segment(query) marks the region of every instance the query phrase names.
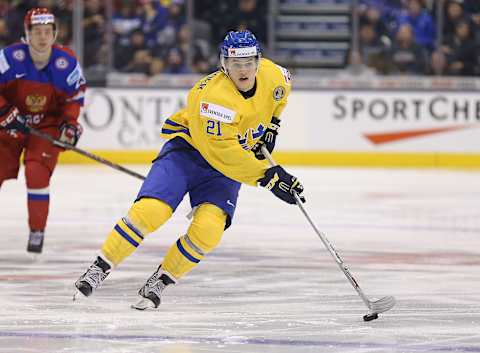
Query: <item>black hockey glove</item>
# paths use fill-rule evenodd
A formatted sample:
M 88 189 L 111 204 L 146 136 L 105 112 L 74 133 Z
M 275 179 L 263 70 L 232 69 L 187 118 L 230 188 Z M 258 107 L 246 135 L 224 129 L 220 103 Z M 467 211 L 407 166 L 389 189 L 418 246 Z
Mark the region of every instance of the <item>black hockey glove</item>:
M 269 125 L 263 134 L 260 138 L 260 140 L 256 143 L 252 149 L 254 153 L 256 158 L 260 160 L 266 159 L 261 150 L 262 145 L 265 145 L 269 153 L 273 152 L 276 140 L 276 136 L 278 135 L 278 131 L 280 127 L 280 120 L 273 116 Z
M 0 128 L 3 128 L 7 130 L 16 130 L 24 134 L 28 134 L 29 130 L 26 124 L 26 119 L 20 115 L 19 110 L 14 106 L 8 105 L 0 110 Z
M 306 201 L 304 196 L 301 195 L 304 190 L 302 185 L 297 178 L 287 173 L 282 167 L 277 165 L 266 170 L 264 177 L 258 180 L 260 186 L 267 188 L 269 190 L 276 196 L 282 200 L 290 204 L 297 204 L 293 193 L 297 193 L 303 203 Z

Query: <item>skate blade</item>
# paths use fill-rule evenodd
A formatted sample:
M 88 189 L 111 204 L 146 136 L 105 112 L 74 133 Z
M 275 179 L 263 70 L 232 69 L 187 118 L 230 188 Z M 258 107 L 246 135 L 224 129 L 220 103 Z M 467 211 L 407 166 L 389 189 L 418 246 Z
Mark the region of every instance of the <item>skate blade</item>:
M 74 294 L 73 295 L 73 299 L 72 297 L 73 302 L 80 301 L 86 298 L 84 294 L 82 293 L 75 287 L 76 290 Z
M 156 309 L 156 308 L 153 302 L 150 300 L 142 297 L 141 299 L 137 301 L 137 303 L 131 305 L 131 308 L 134 309 L 144 311 L 142 310 L 152 309 Z
M 42 258 L 39 253 L 27 252 L 27 256 L 30 261 L 33 262 L 40 262 Z

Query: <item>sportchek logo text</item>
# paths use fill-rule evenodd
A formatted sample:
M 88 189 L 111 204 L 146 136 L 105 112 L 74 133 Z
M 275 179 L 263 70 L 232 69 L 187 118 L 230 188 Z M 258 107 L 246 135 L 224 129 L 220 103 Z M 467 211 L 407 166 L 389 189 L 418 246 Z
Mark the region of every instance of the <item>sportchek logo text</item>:
M 340 95 L 333 98 L 333 118 L 338 121 L 347 120 L 373 122 L 379 125 L 385 123 L 398 125 L 398 129 L 389 129 L 384 131 L 366 132 L 361 135 L 375 145 L 380 145 L 434 135 L 480 127 L 480 100 L 476 98 L 466 98 L 458 95 L 452 96 L 441 94 L 412 96 L 414 95 L 405 95 L 393 96 L 388 94 L 383 96 L 362 95 L 356 96 Z M 415 128 L 416 123 L 423 125 Z M 430 122 L 431 127 L 425 125 Z

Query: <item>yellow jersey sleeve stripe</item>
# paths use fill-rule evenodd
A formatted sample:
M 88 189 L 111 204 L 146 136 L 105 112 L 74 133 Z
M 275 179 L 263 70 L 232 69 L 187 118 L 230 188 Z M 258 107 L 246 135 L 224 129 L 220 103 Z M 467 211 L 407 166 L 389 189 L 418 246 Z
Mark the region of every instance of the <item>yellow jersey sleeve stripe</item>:
M 170 135 L 178 133 L 183 133 L 189 136 L 190 136 L 190 132 L 188 128 L 178 123 L 177 123 L 170 119 L 167 119 L 163 125 L 161 133 L 166 135 Z

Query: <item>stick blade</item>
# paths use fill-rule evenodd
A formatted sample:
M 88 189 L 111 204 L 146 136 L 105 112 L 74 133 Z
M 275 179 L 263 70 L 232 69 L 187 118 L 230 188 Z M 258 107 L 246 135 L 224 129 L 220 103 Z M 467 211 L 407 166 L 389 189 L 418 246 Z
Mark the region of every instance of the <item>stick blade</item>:
M 370 303 L 369 307 L 372 312 L 377 313 L 381 313 L 387 311 L 391 309 L 395 306 L 396 302 L 395 298 L 392 296 L 387 296 L 377 300 L 368 302 Z

